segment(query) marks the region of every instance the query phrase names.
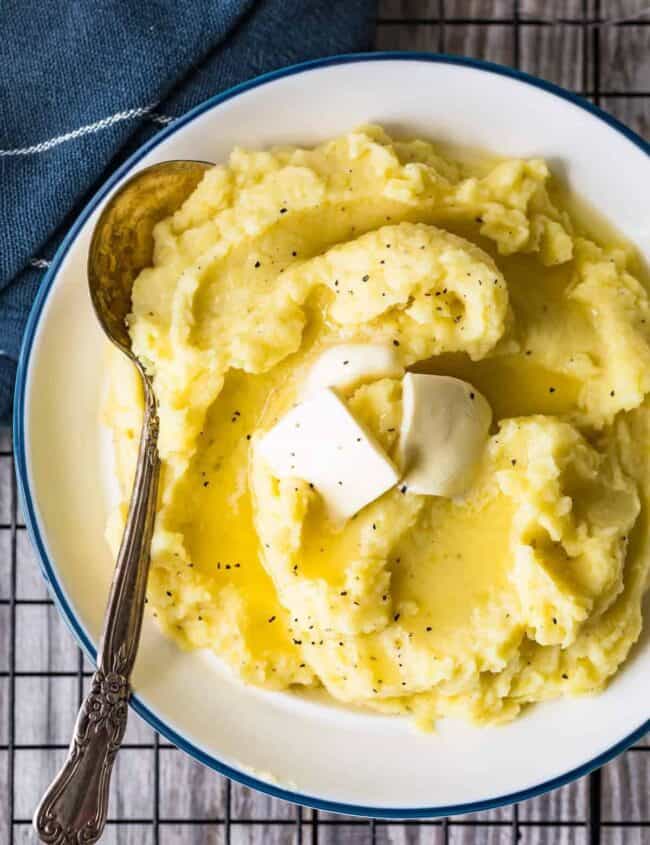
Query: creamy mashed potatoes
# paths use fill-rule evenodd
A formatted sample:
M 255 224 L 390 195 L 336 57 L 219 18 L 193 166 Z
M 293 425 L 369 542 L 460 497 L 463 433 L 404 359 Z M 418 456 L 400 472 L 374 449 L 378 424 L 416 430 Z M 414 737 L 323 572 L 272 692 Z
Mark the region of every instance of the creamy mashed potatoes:
M 650 363 L 650 303 L 633 256 L 607 238 L 600 244 L 586 236 L 553 193 L 547 164 L 540 160 L 454 162 L 425 141 L 394 141 L 377 127 L 367 127 L 313 149 L 280 148 L 265 152 L 234 151 L 227 165 L 211 169 L 180 211 L 156 227 L 154 265 L 135 282 L 130 330 L 135 351 L 148 364 L 160 404 L 162 479 L 149 585 L 149 608 L 165 631 L 187 648 L 211 648 L 245 681 L 277 689 L 322 686 L 339 701 L 388 712 L 410 712 L 422 725 L 448 714 L 488 723 L 513 718 L 527 702 L 599 690 L 626 658 L 642 627 L 641 602 L 648 579 L 648 471 Z M 495 417 L 484 456 L 471 488 L 459 499 L 417 495 L 396 485 L 342 526 L 331 525 L 317 491 L 298 478 L 278 480 L 255 448 L 261 437 L 297 401 L 314 359 L 328 345 L 359 341 L 386 344 L 396 351 L 405 369 L 464 378 L 485 394 Z M 129 364 L 113 353 L 104 417 L 112 429 L 122 500 L 109 522 L 109 539 L 116 549 L 123 524 L 134 466 L 141 409 L 139 386 Z M 401 379 L 381 378 L 340 394 L 356 417 L 394 457 L 401 418 Z

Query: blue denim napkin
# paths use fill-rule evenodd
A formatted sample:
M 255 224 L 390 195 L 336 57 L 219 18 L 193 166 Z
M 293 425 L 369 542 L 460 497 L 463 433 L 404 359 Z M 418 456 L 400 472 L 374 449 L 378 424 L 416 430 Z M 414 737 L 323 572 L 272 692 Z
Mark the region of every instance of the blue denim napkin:
M 8 422 L 20 340 L 34 295 L 60 240 L 87 200 L 125 157 L 165 125 L 205 99 L 244 80 L 278 67 L 331 54 L 368 49 L 376 0 L 126 0 L 3 0 L 0 18 L 0 214 L 0 422 Z

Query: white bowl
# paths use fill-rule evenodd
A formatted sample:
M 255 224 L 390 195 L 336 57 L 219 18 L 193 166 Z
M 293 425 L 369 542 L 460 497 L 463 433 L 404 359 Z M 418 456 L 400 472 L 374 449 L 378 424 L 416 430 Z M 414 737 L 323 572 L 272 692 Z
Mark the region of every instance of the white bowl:
M 106 504 L 106 473 L 101 467 L 98 410 L 104 341 L 93 315 L 87 291 L 85 267 L 90 234 L 106 197 L 132 172 L 161 160 L 185 158 L 223 161 L 234 145 L 313 144 L 367 122 L 379 122 L 390 131 L 489 149 L 504 155 L 544 156 L 578 194 L 606 216 L 650 257 L 650 158 L 647 144 L 615 120 L 567 92 L 509 69 L 468 60 L 424 54 L 372 54 L 334 58 L 293 67 L 260 78 L 209 100 L 156 136 L 122 166 L 88 205 L 62 244 L 43 283 L 28 324 L 19 367 L 15 409 L 16 460 L 27 524 L 58 607 L 82 646 L 94 657 L 113 564 L 103 538 Z M 650 640 L 648 633 L 603 695 L 538 705 L 504 727 L 481 729 L 446 721 L 435 735 L 417 733 L 405 719 L 362 714 L 289 694 L 271 693 L 242 685 L 206 654 L 181 652 L 146 621 L 134 679 L 133 708 L 177 746 L 226 775 L 271 794 L 322 809 L 369 816 L 412 817 L 464 813 L 526 798 L 585 774 L 640 738 L 650 728 Z

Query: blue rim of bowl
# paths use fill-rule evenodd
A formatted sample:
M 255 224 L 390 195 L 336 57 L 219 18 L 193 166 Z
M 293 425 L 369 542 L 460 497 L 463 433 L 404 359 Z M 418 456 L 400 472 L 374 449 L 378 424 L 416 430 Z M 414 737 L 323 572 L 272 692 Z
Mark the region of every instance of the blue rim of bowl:
M 79 643 L 95 662 L 96 649 L 76 617 L 58 580 L 41 535 L 29 486 L 25 442 L 25 400 L 31 350 L 42 311 L 61 264 L 83 225 L 103 198 L 142 157 L 199 115 L 244 92 L 279 79 L 308 71 L 337 65 L 381 61 L 429 62 L 462 66 L 510 78 L 550 93 L 591 114 L 608 125 L 650 156 L 650 144 L 619 121 L 584 99 L 554 84 L 512 68 L 481 60 L 423 52 L 386 51 L 373 53 L 344 54 L 300 63 L 270 72 L 238 85 L 201 103 L 150 139 L 116 170 L 83 210 L 60 245 L 41 284 L 26 326 L 17 369 L 13 421 L 17 478 L 28 532 L 38 552 L 43 573 L 59 610 Z M 605 751 L 568 772 L 526 789 L 498 797 L 456 805 L 419 808 L 395 808 L 363 806 L 325 800 L 269 784 L 230 766 L 203 751 L 158 718 L 137 696 L 133 694 L 130 703 L 136 713 L 173 744 L 205 765 L 234 780 L 272 796 L 319 810 L 355 816 L 394 819 L 432 818 L 482 811 L 529 799 L 582 777 L 605 764 L 645 735 L 650 729 L 650 718 L 623 739 Z

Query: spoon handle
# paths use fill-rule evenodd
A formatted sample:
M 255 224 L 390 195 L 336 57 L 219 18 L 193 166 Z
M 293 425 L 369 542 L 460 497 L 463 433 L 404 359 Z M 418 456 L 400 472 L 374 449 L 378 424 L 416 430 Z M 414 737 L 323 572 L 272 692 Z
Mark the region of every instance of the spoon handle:
M 150 555 L 150 546 L 154 523 L 160 463 L 157 446 L 159 424 L 155 398 L 148 376 L 143 374 L 145 409 L 134 484 L 125 530 L 119 552 L 109 598 L 97 668 L 92 680 L 91 688 L 80 708 L 67 758 L 45 794 L 34 816 L 34 826 L 42 842 L 52 845 L 89 845 L 100 838 L 106 821 L 110 778 L 114 760 L 125 733 L 130 691 L 129 679 L 137 651 L 142 621 Z

